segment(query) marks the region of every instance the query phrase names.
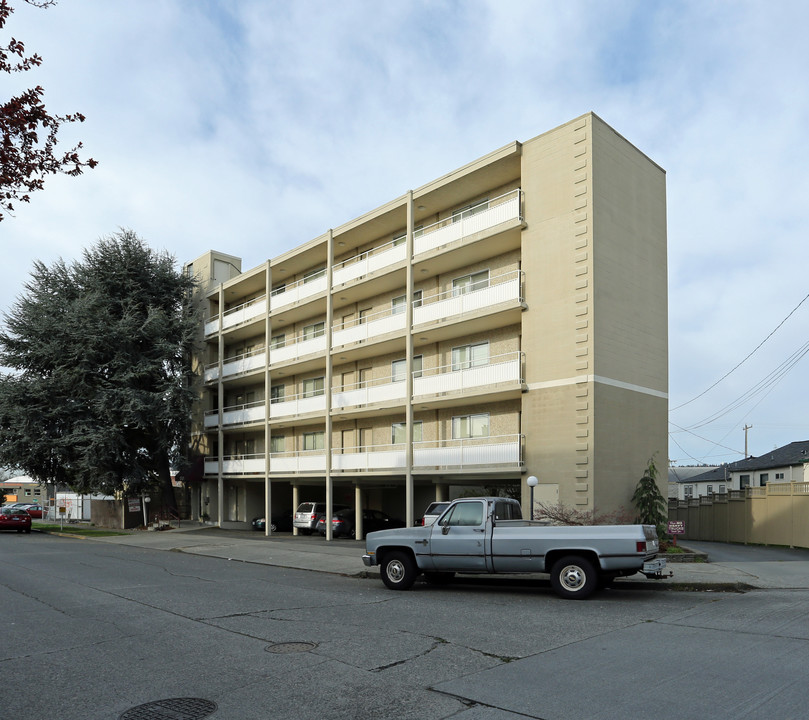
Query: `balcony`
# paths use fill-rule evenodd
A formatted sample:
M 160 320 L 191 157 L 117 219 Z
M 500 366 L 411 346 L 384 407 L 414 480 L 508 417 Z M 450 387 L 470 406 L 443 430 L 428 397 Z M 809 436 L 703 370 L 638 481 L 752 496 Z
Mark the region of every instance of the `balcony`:
M 461 316 L 481 311 L 496 305 L 510 302 L 515 303 L 522 302 L 522 286 L 524 273 L 518 269 L 485 280 L 485 286 L 481 283 L 462 288 L 458 287 L 433 296 L 425 297 L 414 306 L 413 317 L 414 325 L 442 320 L 454 316 Z
M 485 365 L 469 366 L 467 362 L 433 368 L 414 373 L 413 397 L 453 393 L 462 393 L 468 390 L 503 384 L 523 384 L 522 369 L 524 353 L 517 351 L 491 357 Z
M 523 435 L 516 434 L 481 438 L 457 439 L 453 440 L 413 442 L 414 450 L 413 468 L 425 469 L 430 468 L 465 468 L 499 466 L 516 466 L 522 464 L 522 453 Z
M 252 475 L 259 474 L 263 475 L 265 470 L 265 458 L 264 454 L 251 454 L 247 455 L 224 456 L 223 460 L 223 475 Z M 218 459 L 205 459 L 205 464 L 204 471 L 206 475 L 218 475 Z
M 481 232 L 510 221 L 521 221 L 521 190 L 517 189 L 454 214 L 450 217 L 420 229 L 414 236 L 414 255 L 417 256 L 422 253 L 435 249 L 462 238 Z
M 340 285 L 393 265 L 398 262 L 406 260 L 406 244 L 394 241 L 368 251 L 343 261 L 335 265 L 332 272 L 332 286 Z
M 287 453 L 272 453 L 270 456 L 270 473 L 276 473 L 325 472 L 326 460 L 325 451 L 321 450 L 312 450 Z
M 263 347 L 243 354 L 226 358 L 223 362 L 222 374 L 223 379 L 261 369 L 265 367 L 265 352 Z M 204 373 L 204 382 L 211 382 L 219 378 L 219 370 L 217 362 L 206 366 Z
M 522 435 L 516 434 L 492 437 L 454 440 L 422 441 L 413 443 L 413 468 L 422 470 L 447 468 L 477 470 L 490 468 L 517 467 L 522 465 L 522 448 L 524 439 Z M 332 451 L 332 470 L 341 473 L 393 470 L 402 472 L 405 468 L 406 447 L 403 443 L 373 446 L 344 448 Z M 291 474 L 311 472 L 325 472 L 326 458 L 324 449 L 307 451 L 272 453 L 270 457 L 270 473 L 275 474 Z M 264 454 L 223 457 L 223 475 L 245 475 L 264 474 Z M 205 459 L 205 475 L 216 475 L 218 471 L 217 459 Z
M 220 325 L 220 321 L 218 315 L 216 317 L 210 320 L 205 323 L 204 330 L 206 337 L 213 334 L 218 333 Z
M 261 297 L 251 300 L 243 304 L 228 310 L 224 313 L 222 324 L 223 330 L 240 325 L 261 316 L 266 315 L 267 311 L 267 299 L 265 295 Z
M 222 423 L 223 427 L 241 425 L 258 422 L 263 422 L 265 415 L 265 404 L 263 400 L 246 404 L 224 407 L 222 415 Z M 219 415 L 218 410 L 214 410 L 205 412 L 204 423 L 205 428 L 211 428 L 218 427 L 219 421 Z
M 315 412 L 325 412 L 326 405 L 325 396 L 321 390 L 319 395 L 304 394 L 300 394 L 281 399 L 275 399 L 271 400 L 270 411 L 270 419 L 275 419 Z
M 270 299 L 270 308 L 272 312 L 278 311 L 280 309 L 299 302 L 325 291 L 327 288 L 327 278 L 324 270 L 322 274 L 318 273 L 295 282 L 277 288 L 272 291 Z
M 406 395 L 406 389 L 404 380 L 395 381 L 392 377 L 350 385 L 338 391 L 334 391 L 332 395 L 332 409 L 337 410 L 382 402 L 399 401 L 404 402 Z
M 270 350 L 270 363 L 274 365 L 279 363 L 291 361 L 296 361 L 305 356 L 316 353 L 325 353 L 326 349 L 326 340 L 325 333 L 321 331 L 313 334 L 300 334 L 292 338 L 290 342 L 279 343 L 271 345 Z
M 406 319 L 405 308 L 400 307 L 397 312 L 389 309 L 361 317 L 347 324 L 340 323 L 332 326 L 332 346 L 336 347 L 352 343 L 362 342 L 393 332 L 406 330 Z

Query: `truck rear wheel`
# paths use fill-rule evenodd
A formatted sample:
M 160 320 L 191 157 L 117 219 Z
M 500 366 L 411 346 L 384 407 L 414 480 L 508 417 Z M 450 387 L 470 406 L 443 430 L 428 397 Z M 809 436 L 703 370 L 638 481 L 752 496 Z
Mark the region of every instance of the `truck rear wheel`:
M 550 579 L 552 588 L 556 594 L 563 598 L 570 599 L 584 599 L 592 595 L 598 585 L 597 573 L 592 563 L 583 557 L 573 555 L 563 557 L 553 564 Z
M 409 554 L 399 551 L 395 551 L 387 554 L 385 556 L 380 569 L 381 578 L 383 582 L 389 589 L 400 590 L 406 590 L 412 587 L 418 574 L 414 559 Z

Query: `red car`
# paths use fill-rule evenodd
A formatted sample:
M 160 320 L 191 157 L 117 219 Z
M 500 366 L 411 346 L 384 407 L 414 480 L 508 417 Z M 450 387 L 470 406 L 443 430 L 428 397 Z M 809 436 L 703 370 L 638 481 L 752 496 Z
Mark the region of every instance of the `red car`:
M 41 521 L 42 517 L 42 505 L 26 503 L 17 503 L 11 507 L 20 508 L 26 512 L 32 517 L 34 517 Z
M 27 511 L 23 509 L 15 507 L 2 507 L 0 510 L 0 530 L 14 530 L 27 533 L 31 533 L 31 517 Z

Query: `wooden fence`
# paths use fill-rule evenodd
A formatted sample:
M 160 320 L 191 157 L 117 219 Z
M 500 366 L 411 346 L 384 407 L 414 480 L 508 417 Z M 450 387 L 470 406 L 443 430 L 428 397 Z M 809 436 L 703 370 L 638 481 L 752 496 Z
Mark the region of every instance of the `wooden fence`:
M 669 501 L 669 520 L 685 522 L 685 534 L 678 536 L 683 540 L 695 540 L 744 543 L 809 548 L 809 482 L 803 483 L 771 483 L 766 486 L 703 496 L 683 501 L 674 499 Z

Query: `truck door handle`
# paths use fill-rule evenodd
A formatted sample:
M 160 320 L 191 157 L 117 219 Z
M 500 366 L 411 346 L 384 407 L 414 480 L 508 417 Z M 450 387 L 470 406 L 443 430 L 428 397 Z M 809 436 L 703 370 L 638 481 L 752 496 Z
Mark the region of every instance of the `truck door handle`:
M 418 540 L 414 541 L 414 544 L 421 544 L 425 546 L 428 544 L 428 541 L 425 539 L 421 540 Z
M 473 531 L 482 533 L 486 530 L 483 528 L 473 528 Z

